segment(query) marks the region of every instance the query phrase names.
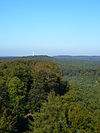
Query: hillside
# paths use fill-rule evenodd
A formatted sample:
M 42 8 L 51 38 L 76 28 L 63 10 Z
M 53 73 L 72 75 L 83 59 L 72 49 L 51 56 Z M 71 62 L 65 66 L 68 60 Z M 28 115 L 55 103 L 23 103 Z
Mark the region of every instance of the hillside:
M 33 57 L 7 58 L 5 59 L 1 58 L 0 63 L 0 133 L 59 133 L 86 133 L 99 133 L 100 129 L 100 70 L 100 61 L 92 61 L 65 59 L 57 58 L 57 59 L 45 56 L 37 57 Z
M 69 56 L 65 55 L 62 55 L 58 56 L 54 56 L 55 59 L 70 60 L 79 60 L 92 61 L 100 61 L 100 56 Z

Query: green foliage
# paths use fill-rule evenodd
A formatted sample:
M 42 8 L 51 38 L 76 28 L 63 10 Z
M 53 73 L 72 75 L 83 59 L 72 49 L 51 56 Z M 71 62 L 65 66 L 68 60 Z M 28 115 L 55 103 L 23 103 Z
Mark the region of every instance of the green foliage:
M 30 114 L 35 112 L 35 111 L 39 112 L 41 107 L 42 103 L 46 101 L 49 93 L 53 90 L 53 91 L 55 91 L 56 96 L 57 94 L 62 95 L 68 91 L 68 84 L 62 77 L 61 72 L 58 65 L 51 61 L 41 61 L 35 60 L 37 61 L 33 61 L 15 60 L 17 61 L 13 61 L 5 62 L 0 64 L 1 68 L 0 69 L 1 74 L 0 77 L 0 122 L 0 128 L 2 131 L 5 130 L 5 132 L 12 132 L 14 133 L 27 131 L 29 129 L 29 125 L 28 122 L 34 118 L 29 118 L 33 116 Z
M 34 117 L 34 121 L 31 125 L 31 129 L 30 133 L 39 133 L 37 132 L 44 133 L 75 133 L 80 132 L 85 133 L 83 132 L 90 133 L 98 133 L 100 130 L 99 124 L 100 122 L 100 116 L 99 118 L 100 111 L 94 113 L 89 110 L 79 101 L 78 100 L 78 96 L 75 89 L 71 89 L 68 93 L 63 96 L 55 96 L 55 93 L 53 92 L 50 93 L 48 97 L 48 101 L 44 103 L 43 104 L 41 108 L 40 113 L 35 113 L 33 117 Z M 74 92 L 74 97 L 73 95 Z
M 1 60 L 0 65 L 0 133 L 59 133 L 100 133 L 100 63 L 95 61 L 96 62 L 90 61 L 69 60 L 57 59 L 56 61 L 59 65 L 59 66 L 50 59 L 48 61 L 47 57 L 46 60 L 38 58 L 36 59 L 31 57 L 29 58 L 22 58 L 5 60 Z
M 8 89 L 10 101 L 12 110 L 12 113 L 16 114 L 20 113 L 18 114 L 21 115 L 24 113 L 25 109 L 25 104 L 26 98 L 25 100 L 26 96 L 26 89 L 24 83 L 22 82 L 21 81 L 18 77 L 14 77 L 9 81 L 8 85 Z
M 62 106 L 61 101 L 59 96 L 57 97 L 56 97 L 54 92 L 51 92 L 49 96 L 48 97 L 48 102 L 45 102 L 42 107 L 40 111 L 40 113 L 35 113 L 33 117 L 34 117 L 33 128 L 34 129 L 31 129 L 33 133 L 39 133 L 37 132 L 44 133 L 58 133 L 62 132 L 63 133 L 68 131 L 66 130 L 68 126 L 66 124 L 66 118 L 65 118 L 62 110 Z
M 32 71 L 33 82 L 32 87 L 29 92 L 29 105 L 31 113 L 35 112 L 33 111 L 38 111 L 38 112 L 40 111 L 41 103 L 46 100 L 48 95 L 50 92 L 51 91 L 55 91 L 56 95 L 59 94 L 59 95 L 63 95 L 68 89 L 68 85 L 66 81 L 62 79 L 61 72 L 58 66 L 54 63 L 46 61 L 44 63 L 44 61 L 42 62 L 37 62 L 33 67 L 31 71 Z

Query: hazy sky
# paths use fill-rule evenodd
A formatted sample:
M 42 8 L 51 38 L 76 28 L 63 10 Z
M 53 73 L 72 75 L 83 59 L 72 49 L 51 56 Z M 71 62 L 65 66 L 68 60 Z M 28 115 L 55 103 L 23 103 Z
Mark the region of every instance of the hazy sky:
M 0 56 L 31 55 L 33 50 L 36 54 L 58 55 L 57 54 L 63 55 L 61 54 L 72 55 L 100 55 L 100 0 L 0 0 Z

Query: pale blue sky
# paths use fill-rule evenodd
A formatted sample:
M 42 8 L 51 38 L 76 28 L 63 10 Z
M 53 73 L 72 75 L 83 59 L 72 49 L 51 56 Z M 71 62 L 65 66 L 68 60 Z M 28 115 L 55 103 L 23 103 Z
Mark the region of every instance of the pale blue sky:
M 0 0 L 0 56 L 8 56 L 31 55 L 33 50 L 34 50 L 35 54 L 58 55 L 56 54 L 63 55 L 100 55 L 100 0 Z

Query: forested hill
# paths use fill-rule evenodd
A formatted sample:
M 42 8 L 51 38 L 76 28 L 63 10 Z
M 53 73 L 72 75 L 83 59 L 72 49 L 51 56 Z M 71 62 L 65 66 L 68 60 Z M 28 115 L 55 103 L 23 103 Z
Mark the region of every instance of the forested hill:
M 1 61 L 0 64 L 0 133 L 16 133 L 29 132 L 34 132 L 35 128 L 31 130 L 31 126 L 30 122 L 34 123 L 33 124 L 37 123 L 37 120 L 35 120 L 35 116 L 37 112 L 39 116 L 42 104 L 46 102 L 48 98 L 48 96 L 52 94 L 51 93 L 55 96 L 54 97 L 58 95 L 61 96 L 65 94 L 69 89 L 67 81 L 63 79 L 59 66 L 55 63 L 51 61 L 37 60 L 24 60 L 20 59 L 22 60 L 17 60 L 11 61 L 13 60 L 7 61 Z M 32 128 L 34 128 L 34 124 L 33 126 Z
M 16 56 L 12 56 L 4 57 L 0 57 L 0 60 L 8 61 L 9 60 L 21 60 L 19 59 L 28 60 L 57 60 L 55 59 L 59 60 L 57 59 L 66 60 L 77 60 L 92 61 L 100 61 L 100 56 L 75 56 L 63 55 L 53 56 L 41 55 L 38 55 L 34 56 L 18 56 L 20 57 Z
M 0 133 L 100 133 L 100 62 L 98 61 L 69 60 L 63 59 L 56 59 L 54 56 L 53 58 L 46 56 L 37 56 L 33 57 L 21 57 L 15 58 L 17 57 L 1 58 L 0 61 Z
M 70 60 L 79 60 L 92 61 L 100 61 L 100 56 L 70 56 L 64 55 L 66 56 L 63 55 L 59 55 L 61 56 L 54 56 L 55 59 Z
M 34 56 L 9 56 L 5 57 L 7 56 L 4 57 L 0 57 L 0 61 L 8 61 L 21 60 L 21 59 L 24 60 L 52 60 L 52 57 L 45 55 L 38 55 Z

